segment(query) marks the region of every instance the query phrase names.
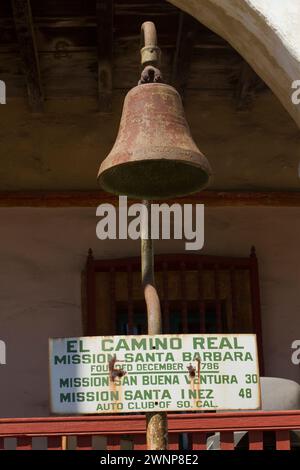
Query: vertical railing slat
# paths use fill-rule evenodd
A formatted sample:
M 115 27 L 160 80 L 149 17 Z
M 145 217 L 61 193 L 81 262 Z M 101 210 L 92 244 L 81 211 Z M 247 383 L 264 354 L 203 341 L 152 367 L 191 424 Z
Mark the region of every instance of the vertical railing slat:
M 92 436 L 88 435 L 78 435 L 77 438 L 76 450 L 92 450 Z
M 179 437 L 177 433 L 169 433 L 168 440 L 168 450 L 178 450 L 179 448 Z
M 187 301 L 186 280 L 186 267 L 184 262 L 183 261 L 180 265 L 180 270 L 181 290 L 181 312 L 182 328 L 182 332 L 184 333 L 188 333 L 188 322 Z
M 50 450 L 62 450 L 62 441 L 63 437 L 61 436 L 48 436 L 47 441 L 47 449 Z
M 207 448 L 206 439 L 207 441 L 206 435 L 207 434 L 202 432 L 192 433 L 192 450 L 206 450 Z
M 19 450 L 31 450 L 32 448 L 32 438 L 28 436 L 18 436 L 17 439 L 16 449 Z
M 144 434 L 138 434 L 134 436 L 133 444 L 134 448 L 134 450 L 147 450 L 146 437 L 146 435 Z
M 288 430 L 280 430 L 276 431 L 276 450 L 290 450 L 291 446 L 290 437 L 290 431 Z
M 234 450 L 234 433 L 231 431 L 224 431 L 220 433 L 220 446 L 221 450 Z
M 108 436 L 107 437 L 107 450 L 112 451 L 120 450 L 120 436 L 118 435 L 110 435 Z
M 253 451 L 262 450 L 263 450 L 264 445 L 263 442 L 263 432 L 261 431 L 250 431 L 249 434 L 249 450 Z

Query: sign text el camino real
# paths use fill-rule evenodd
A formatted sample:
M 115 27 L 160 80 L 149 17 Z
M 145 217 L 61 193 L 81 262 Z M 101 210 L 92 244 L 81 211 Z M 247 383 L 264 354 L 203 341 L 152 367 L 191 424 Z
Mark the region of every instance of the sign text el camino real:
M 116 413 L 159 411 L 177 411 L 258 409 L 260 405 L 260 394 L 256 339 L 256 335 L 206 335 L 184 334 L 180 335 L 88 337 L 55 339 L 50 339 L 50 375 L 51 409 L 53 413 L 74 414 Z

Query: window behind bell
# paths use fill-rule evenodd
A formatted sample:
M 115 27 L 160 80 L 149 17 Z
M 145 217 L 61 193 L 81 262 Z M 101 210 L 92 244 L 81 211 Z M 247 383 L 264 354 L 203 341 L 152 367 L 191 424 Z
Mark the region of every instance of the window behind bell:
M 262 350 L 260 308 L 257 259 L 253 248 L 249 258 L 235 258 L 180 254 L 176 255 L 158 255 L 155 259 L 156 282 L 161 302 L 163 322 L 163 332 L 169 334 L 192 333 L 257 333 L 258 343 L 262 372 Z M 84 333 L 89 335 L 136 334 L 147 334 L 147 318 L 140 277 L 140 258 L 133 258 L 114 260 L 94 260 L 90 251 L 83 279 L 83 317 Z

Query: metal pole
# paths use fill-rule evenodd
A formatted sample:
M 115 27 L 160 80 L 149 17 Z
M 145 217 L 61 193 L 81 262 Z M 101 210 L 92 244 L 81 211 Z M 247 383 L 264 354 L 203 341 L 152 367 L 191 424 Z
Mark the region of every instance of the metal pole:
M 151 238 L 151 201 L 143 201 L 146 210 L 142 218 L 141 229 L 142 234 L 141 241 L 141 261 L 142 283 L 147 310 L 148 331 L 148 335 L 156 335 L 162 333 L 162 321 L 160 303 L 157 291 L 155 286 L 154 273 L 154 258 L 153 241 Z M 154 412 L 152 413 L 146 413 L 147 427 L 147 446 L 148 450 L 167 450 L 168 439 L 167 412 Z

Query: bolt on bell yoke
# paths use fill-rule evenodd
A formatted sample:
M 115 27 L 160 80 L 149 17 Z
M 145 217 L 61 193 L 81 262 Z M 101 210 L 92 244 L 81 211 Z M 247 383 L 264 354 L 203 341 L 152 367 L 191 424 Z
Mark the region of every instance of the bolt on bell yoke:
M 110 153 L 102 163 L 99 170 L 98 177 L 101 187 L 108 192 L 140 199 L 163 199 L 190 194 L 201 190 L 208 184 L 211 173 L 211 168 L 206 158 L 200 151 L 193 140 L 186 120 L 180 95 L 172 86 L 162 83 L 162 76 L 158 68 L 160 59 L 160 50 L 157 46 L 156 32 L 154 24 L 146 21 L 142 26 L 142 41 L 144 45 L 141 50 L 142 64 L 144 68 L 138 85 L 129 91 L 125 99 L 117 139 Z

